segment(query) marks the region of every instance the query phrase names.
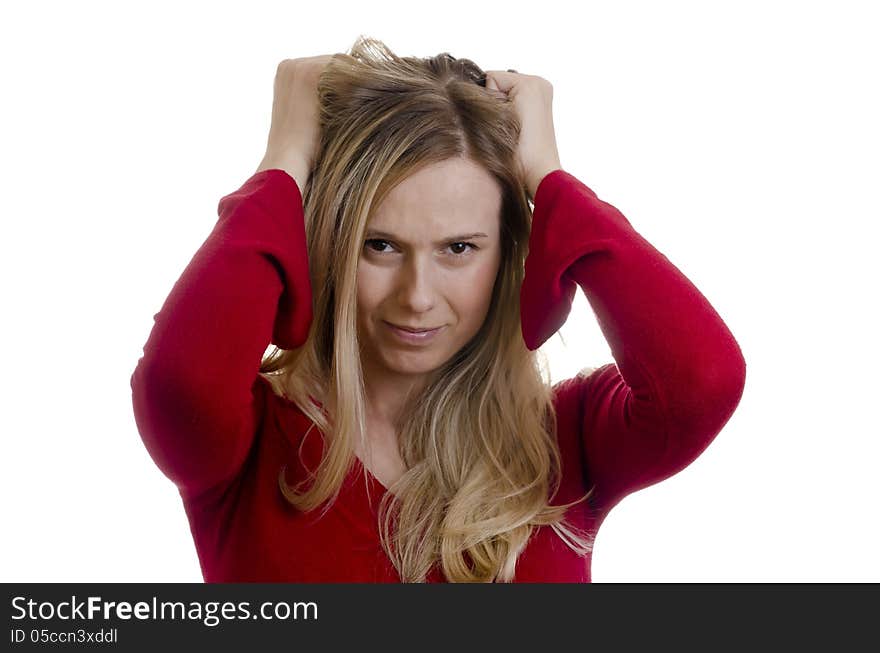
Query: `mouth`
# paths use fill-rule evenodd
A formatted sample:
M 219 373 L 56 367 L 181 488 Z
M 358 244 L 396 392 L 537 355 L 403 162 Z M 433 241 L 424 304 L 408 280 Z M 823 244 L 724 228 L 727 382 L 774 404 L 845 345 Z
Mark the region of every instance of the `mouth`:
M 434 331 L 442 327 L 415 328 L 396 324 L 388 322 L 385 323 L 398 329 L 412 333 L 424 333 Z
M 445 324 L 438 327 L 416 330 L 399 326 L 389 322 L 385 321 L 385 325 L 389 328 L 390 332 L 400 341 L 411 344 L 417 344 L 426 343 L 430 341 L 445 328 Z

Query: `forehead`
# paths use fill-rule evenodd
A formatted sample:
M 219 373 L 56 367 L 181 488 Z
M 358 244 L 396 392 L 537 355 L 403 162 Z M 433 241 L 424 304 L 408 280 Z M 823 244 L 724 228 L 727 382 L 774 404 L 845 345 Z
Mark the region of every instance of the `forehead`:
M 493 236 L 498 234 L 502 197 L 501 185 L 489 172 L 474 162 L 464 159 L 450 159 L 425 166 L 402 181 L 389 192 L 370 220 L 368 228 L 394 233 L 407 241 L 432 241 L 459 233 L 481 231 Z

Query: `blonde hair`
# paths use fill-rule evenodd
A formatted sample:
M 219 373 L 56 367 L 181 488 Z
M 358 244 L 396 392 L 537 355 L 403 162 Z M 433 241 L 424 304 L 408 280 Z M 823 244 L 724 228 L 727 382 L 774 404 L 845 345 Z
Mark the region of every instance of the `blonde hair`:
M 260 374 L 272 383 L 274 392 L 297 404 L 324 436 L 324 455 L 317 469 L 291 489 L 281 469 L 278 483 L 286 499 L 301 512 L 333 504 L 355 459 L 354 437 L 366 442 L 365 397 L 357 331 L 357 269 L 369 217 L 396 184 L 426 165 L 461 156 L 478 163 L 497 179 L 502 187 L 501 230 L 502 260 L 486 320 L 474 338 L 441 367 L 429 373 L 421 395 L 407 398 L 398 426 L 399 453 L 408 470 L 385 493 L 379 507 L 382 546 L 404 582 L 423 582 L 437 561 L 449 582 L 510 582 L 514 577 L 516 561 L 536 527 L 547 524 L 580 556 L 592 551 L 593 536 L 565 522 L 565 511 L 590 496 L 559 506 L 548 505 L 560 486 L 561 462 L 550 382 L 543 377 L 536 353 L 528 350 L 521 335 L 519 297 L 533 213 L 515 162 L 520 127 L 512 102 L 485 91 L 485 73 L 471 61 L 444 53 L 430 58 L 398 57 L 380 41 L 360 35 L 348 54 L 336 54 L 324 70 L 318 84 L 321 136 L 312 174 L 303 195 L 314 316 L 307 342 L 295 350 L 274 349 L 261 363 Z

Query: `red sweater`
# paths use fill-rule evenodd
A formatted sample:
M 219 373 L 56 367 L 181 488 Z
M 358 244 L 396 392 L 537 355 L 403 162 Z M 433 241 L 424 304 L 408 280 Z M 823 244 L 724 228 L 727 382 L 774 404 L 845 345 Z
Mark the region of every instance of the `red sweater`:
M 294 404 L 274 394 L 257 369 L 270 341 L 287 350 L 304 343 L 312 315 L 302 197 L 294 180 L 284 171 L 272 169 L 256 173 L 236 191 L 219 200 L 217 224 L 181 275 L 161 309 L 131 379 L 134 415 L 143 441 L 155 464 L 179 489 L 206 582 L 399 582 L 399 576 L 380 546 L 377 516 L 378 500 L 386 490 L 356 459 L 335 504 L 323 518 L 293 509 L 282 496 L 276 478 L 286 463 L 288 484 L 295 484 L 306 473 L 297 453 L 314 470 L 324 449 L 316 429 L 303 438 L 311 422 Z M 523 340 L 535 350 L 566 321 L 578 285 L 587 297 L 615 359 L 587 376 L 576 375 L 553 386 L 564 479 L 553 504 L 571 501 L 595 484 L 594 496 L 569 510 L 570 522 L 595 533 L 610 509 L 628 494 L 674 475 L 692 462 L 723 428 L 740 401 L 745 381 L 745 362 L 735 338 L 699 290 L 663 255 L 638 234 L 623 215 L 568 172 L 559 169 L 544 176 L 536 192 L 529 250 L 521 293 Z M 516 565 L 517 582 L 590 582 L 590 558 L 574 554 L 548 526 L 536 530 Z M 427 581 L 446 582 L 438 564 Z M 370 504 L 362 473 L 373 490 Z

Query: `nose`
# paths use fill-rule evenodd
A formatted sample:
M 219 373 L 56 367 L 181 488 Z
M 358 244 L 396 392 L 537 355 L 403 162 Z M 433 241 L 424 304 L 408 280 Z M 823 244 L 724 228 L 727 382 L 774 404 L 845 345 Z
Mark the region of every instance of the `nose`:
M 398 302 L 400 306 L 414 313 L 425 313 L 432 309 L 436 301 L 435 274 L 429 261 L 423 261 L 414 256 L 404 265 L 400 269 L 400 278 L 398 282 Z

